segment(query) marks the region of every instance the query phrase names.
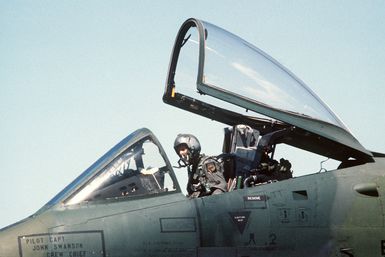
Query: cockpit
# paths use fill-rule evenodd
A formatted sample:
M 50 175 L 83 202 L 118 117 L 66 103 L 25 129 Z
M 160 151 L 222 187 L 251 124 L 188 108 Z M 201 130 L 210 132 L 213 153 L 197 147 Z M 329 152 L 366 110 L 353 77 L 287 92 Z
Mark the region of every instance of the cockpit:
M 218 157 L 222 163 L 229 191 L 268 182 L 287 179 L 292 177 L 290 160 L 283 158 L 275 160 L 275 155 L 278 145 L 286 145 L 339 161 L 342 168 L 373 162 L 373 154 L 367 150 L 359 143 L 340 119 L 298 78 L 272 58 L 261 50 L 240 38 L 224 30 L 209 23 L 195 19 L 189 19 L 182 25 L 176 38 L 171 58 L 163 99 L 165 103 L 219 122 L 226 125 L 222 152 Z M 141 129 L 130 135 L 101 158 L 49 202 L 45 207 L 60 203 L 67 206 L 83 203 L 127 199 L 160 195 L 181 192 L 171 165 L 158 141 L 148 129 Z M 267 177 L 265 169 L 274 166 Z

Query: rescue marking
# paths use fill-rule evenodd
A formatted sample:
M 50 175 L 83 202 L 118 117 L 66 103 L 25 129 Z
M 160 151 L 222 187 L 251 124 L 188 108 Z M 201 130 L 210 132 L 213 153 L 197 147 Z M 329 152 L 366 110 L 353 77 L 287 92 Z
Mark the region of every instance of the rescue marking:
M 266 201 L 266 196 L 264 195 L 257 195 L 253 196 L 244 196 L 244 201 Z
M 244 204 L 244 208 L 247 209 L 266 209 L 266 206 L 267 196 L 262 194 L 260 195 L 252 195 L 244 196 L 243 198 Z
M 237 226 L 240 233 L 243 234 L 245 228 L 249 218 L 251 212 L 249 211 L 245 211 L 243 212 L 229 212 L 229 214 L 234 224 Z

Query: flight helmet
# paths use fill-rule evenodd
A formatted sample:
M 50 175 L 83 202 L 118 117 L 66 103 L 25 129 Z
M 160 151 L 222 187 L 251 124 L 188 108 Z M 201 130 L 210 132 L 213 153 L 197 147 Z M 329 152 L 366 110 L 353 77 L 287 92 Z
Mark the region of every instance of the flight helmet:
M 201 150 L 201 146 L 198 140 L 194 135 L 188 134 L 178 134 L 174 142 L 174 149 L 182 162 L 186 165 L 192 164 L 194 161 L 198 160 L 200 153 Z M 185 145 L 187 148 L 189 152 L 187 156 L 180 156 L 178 150 L 181 145 Z

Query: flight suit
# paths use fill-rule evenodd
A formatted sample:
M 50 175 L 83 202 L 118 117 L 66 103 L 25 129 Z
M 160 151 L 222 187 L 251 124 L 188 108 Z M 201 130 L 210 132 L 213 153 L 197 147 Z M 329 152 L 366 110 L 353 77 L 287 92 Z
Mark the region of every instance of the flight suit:
M 192 165 L 191 169 L 189 169 L 189 179 L 187 187 L 187 190 L 189 194 L 189 197 L 193 198 L 200 197 L 213 194 L 219 194 L 227 191 L 227 184 L 223 174 L 223 169 L 221 164 L 214 158 L 209 156 L 201 155 L 196 165 Z

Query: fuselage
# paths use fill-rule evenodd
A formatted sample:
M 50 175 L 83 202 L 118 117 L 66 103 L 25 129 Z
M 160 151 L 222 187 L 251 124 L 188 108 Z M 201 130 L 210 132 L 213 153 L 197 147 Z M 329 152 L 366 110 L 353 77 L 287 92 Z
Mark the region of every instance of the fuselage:
M 375 162 L 344 169 L 310 175 L 196 199 L 188 199 L 180 193 L 148 198 L 121 201 L 64 206 L 59 204 L 0 231 L 0 257 L 97 256 L 356 256 L 360 257 L 380 256 L 385 254 L 384 207 L 385 180 L 384 176 L 385 158 L 376 158 Z

